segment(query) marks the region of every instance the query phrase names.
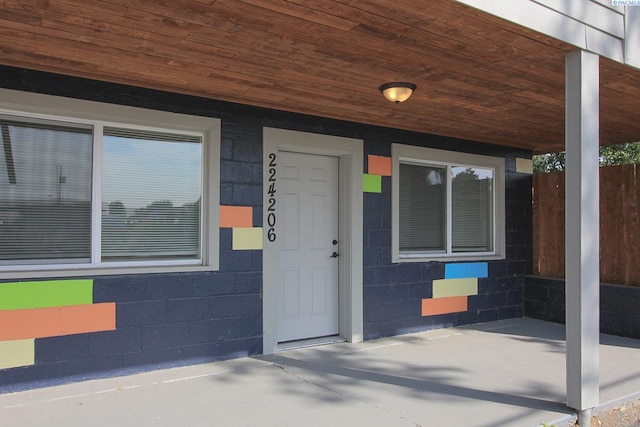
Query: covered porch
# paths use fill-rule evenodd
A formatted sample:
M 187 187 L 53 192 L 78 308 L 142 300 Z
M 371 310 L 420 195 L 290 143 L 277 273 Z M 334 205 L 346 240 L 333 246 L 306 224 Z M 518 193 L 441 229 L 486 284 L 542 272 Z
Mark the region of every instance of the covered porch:
M 597 321 L 587 309 L 597 307 L 597 276 L 592 276 L 598 235 L 582 233 L 598 223 L 593 200 L 583 200 L 584 188 L 594 188 L 593 175 L 597 145 L 636 141 L 640 132 L 640 71 L 606 55 L 602 57 L 580 46 L 488 14 L 453 1 L 441 0 L 425 3 L 415 0 L 398 2 L 374 1 L 281 2 L 276 0 L 238 1 L 225 0 L 209 1 L 184 0 L 173 2 L 5 2 L 0 27 L 2 66 L 68 75 L 220 100 L 233 103 L 526 149 L 534 153 L 565 149 L 565 140 L 577 160 L 568 166 L 574 178 L 569 190 L 574 197 L 570 204 L 579 219 L 569 241 L 574 277 L 568 277 L 571 286 L 569 336 L 575 338 L 569 363 L 568 405 L 586 411 L 608 398 L 597 394 Z M 522 386 L 526 403 L 514 404 L 508 397 L 519 393 L 445 383 L 444 394 L 459 404 L 447 413 L 460 415 L 460 399 L 472 399 L 479 389 L 485 398 L 476 400 L 518 408 L 549 411 L 550 421 L 571 413 L 560 403 L 566 398 L 565 369 L 554 370 L 554 382 L 543 386 L 546 397 L 525 394 L 537 388 Z M 530 347 L 532 372 L 522 369 L 530 384 L 540 379 L 540 366 L 553 366 L 557 362 L 540 363 L 543 354 L 560 358 L 560 366 L 565 366 L 564 351 L 548 351 L 548 346 L 562 348 L 559 335 L 543 336 L 544 348 Z M 379 85 L 395 80 L 416 83 L 417 89 L 410 101 L 396 106 L 387 102 L 378 91 Z M 496 343 L 486 350 L 497 369 L 510 369 L 519 364 L 490 354 L 501 347 Z M 458 356 L 479 354 L 473 343 L 459 346 Z M 504 337 L 511 334 L 477 331 L 466 336 Z M 600 363 L 600 393 L 606 381 L 603 353 Z M 462 375 L 468 380 L 480 380 L 484 369 Z M 604 2 L 588 2 L 589 7 L 612 11 Z M 528 333 L 522 332 L 508 344 L 520 343 Z M 341 374 L 323 373 L 340 384 Z M 442 353 L 439 362 L 451 361 L 450 353 Z M 510 345 L 500 357 L 517 353 Z M 427 363 L 417 356 L 416 371 Z M 540 400 L 551 403 L 549 408 L 540 409 Z M 610 383 L 626 383 L 622 377 L 615 377 Z M 421 399 L 419 407 L 429 407 L 428 399 Z M 506 414 L 493 408 L 487 414 Z M 626 369 L 628 364 L 617 363 L 617 368 Z M 457 332 L 448 340 L 455 343 Z M 430 385 L 429 377 L 419 379 Z M 496 375 L 501 381 L 511 377 Z
M 443 329 L 352 344 L 343 343 L 284 351 L 277 354 L 142 373 L 125 377 L 110 378 L 0 395 L 0 418 L 24 427 L 48 425 L 83 426 L 217 425 L 250 426 L 344 425 L 369 427 L 412 426 L 538 427 L 543 423 L 560 427 L 573 424 L 578 414 L 565 406 L 565 356 L 564 327 L 558 324 L 528 319 L 512 319 L 472 326 Z M 640 340 L 603 335 L 600 339 L 600 404 L 593 412 L 635 401 L 640 397 Z

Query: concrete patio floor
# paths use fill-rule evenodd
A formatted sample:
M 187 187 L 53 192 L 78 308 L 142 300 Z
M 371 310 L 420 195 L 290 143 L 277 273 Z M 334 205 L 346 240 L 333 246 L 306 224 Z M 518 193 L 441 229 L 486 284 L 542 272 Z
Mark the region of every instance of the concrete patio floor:
M 491 427 L 500 426 L 536 427 L 545 422 L 561 427 L 575 419 L 575 413 L 564 405 L 565 389 L 564 326 L 530 319 L 514 319 L 465 327 L 450 328 L 382 339 L 356 344 L 342 343 L 283 351 L 275 355 L 245 358 L 215 363 L 163 370 L 0 395 L 0 425 L 25 427 L 36 426 L 362 426 L 370 427 L 439 426 Z M 601 335 L 600 361 L 601 404 L 604 408 L 640 398 L 640 340 Z

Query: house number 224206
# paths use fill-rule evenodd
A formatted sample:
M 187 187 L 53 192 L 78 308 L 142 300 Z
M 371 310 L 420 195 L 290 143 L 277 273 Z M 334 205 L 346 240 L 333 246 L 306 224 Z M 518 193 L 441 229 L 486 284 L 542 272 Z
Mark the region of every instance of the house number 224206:
M 276 201 L 275 197 L 276 189 L 276 153 L 270 153 L 269 156 L 267 202 L 267 237 L 270 242 L 274 242 L 276 239 L 275 224 L 276 226 Z

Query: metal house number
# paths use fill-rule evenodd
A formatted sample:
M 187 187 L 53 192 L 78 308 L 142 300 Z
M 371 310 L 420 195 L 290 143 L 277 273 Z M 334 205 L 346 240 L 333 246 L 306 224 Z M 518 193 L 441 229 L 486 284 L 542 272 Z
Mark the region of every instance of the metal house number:
M 267 237 L 270 242 L 274 242 L 276 238 L 275 226 L 276 222 L 276 202 L 275 198 L 276 188 L 276 153 L 269 153 L 269 167 L 268 172 L 269 176 L 268 181 L 269 184 L 267 192 L 267 223 L 268 227 L 267 232 Z

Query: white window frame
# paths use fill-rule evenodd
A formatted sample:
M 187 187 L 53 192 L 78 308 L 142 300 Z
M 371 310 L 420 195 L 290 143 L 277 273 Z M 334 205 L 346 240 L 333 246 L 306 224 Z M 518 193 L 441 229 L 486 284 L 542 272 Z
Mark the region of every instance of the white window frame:
M 505 159 L 503 158 L 442 150 L 423 147 L 398 144 L 392 144 L 392 262 L 414 262 L 472 260 L 489 260 L 505 258 Z M 452 252 L 451 243 L 451 212 L 450 185 L 451 177 L 447 175 L 449 195 L 446 202 L 447 214 L 447 247 L 445 253 L 414 252 L 410 253 L 401 253 L 399 238 L 399 193 L 400 167 L 401 163 L 447 166 L 475 167 L 494 170 L 494 250 L 490 252 L 468 253 Z
M 219 215 L 220 119 L 196 116 L 88 101 L 0 89 L 0 114 L 90 125 L 94 127 L 92 188 L 91 262 L 82 264 L 29 264 L 0 266 L 0 279 L 11 278 L 23 278 L 145 273 L 211 271 L 219 270 Z M 139 261 L 98 263 L 96 255 L 100 255 L 102 166 L 102 140 L 97 137 L 105 126 L 194 135 L 202 135 L 202 183 L 201 257 L 197 260 L 181 260 Z

